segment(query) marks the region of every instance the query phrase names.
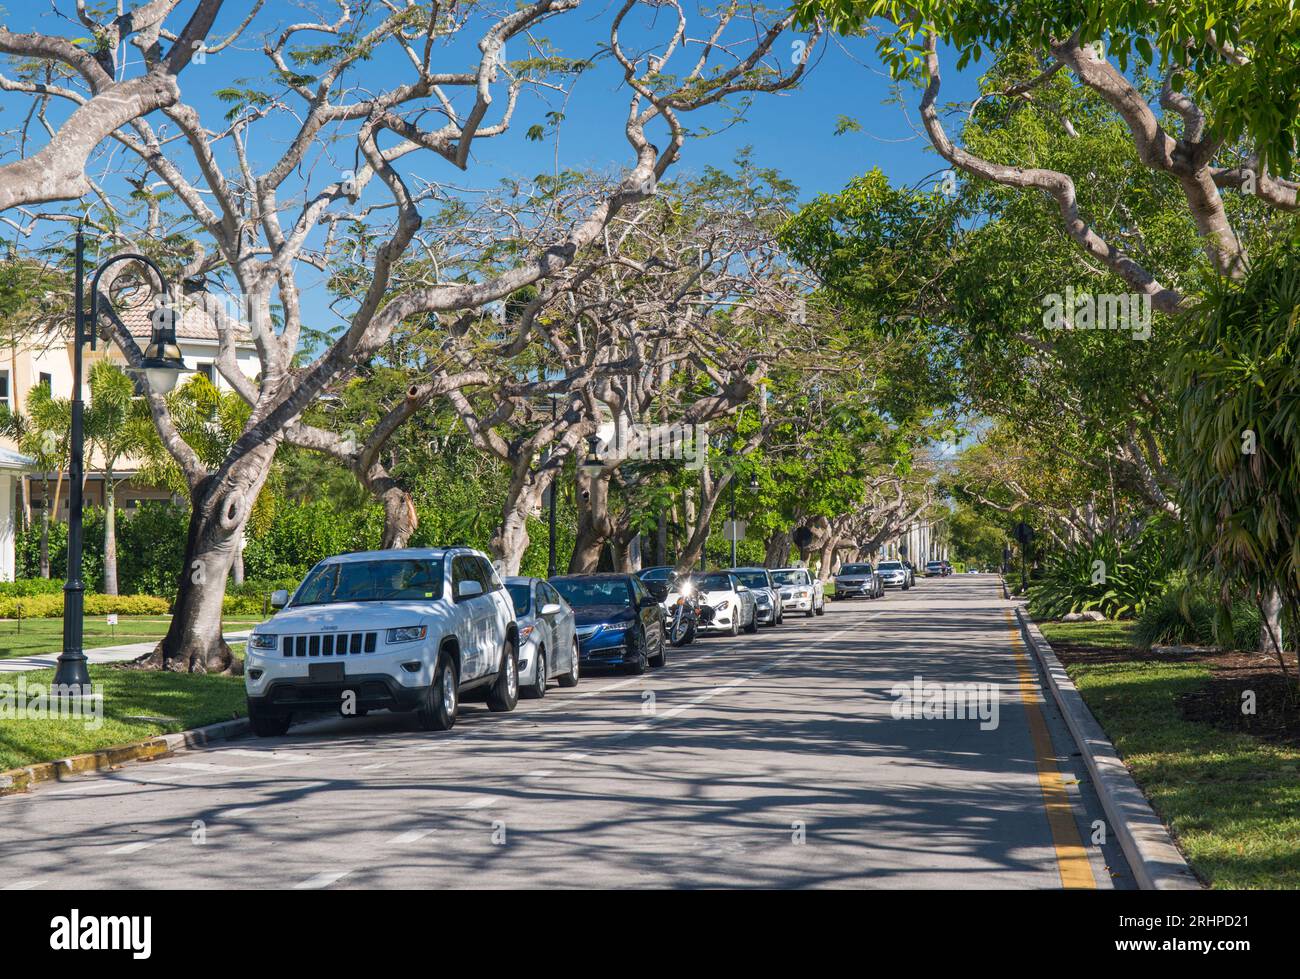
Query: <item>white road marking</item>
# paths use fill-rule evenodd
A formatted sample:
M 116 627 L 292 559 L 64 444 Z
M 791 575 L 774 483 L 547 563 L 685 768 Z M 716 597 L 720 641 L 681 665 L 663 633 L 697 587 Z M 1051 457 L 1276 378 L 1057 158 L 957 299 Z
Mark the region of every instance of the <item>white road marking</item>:
M 318 874 L 307 880 L 295 885 L 293 889 L 323 889 L 350 875 L 353 870 L 343 870 Z
M 404 845 L 414 843 L 431 835 L 437 831 L 433 829 L 426 829 L 424 830 L 411 830 L 398 835 L 391 840 L 389 844 L 396 845 Z
M 461 807 L 468 809 L 479 809 L 488 807 L 497 801 L 497 797 L 481 796 L 466 803 Z
M 0 890 L 11 891 L 21 891 L 33 889 L 38 887 L 44 882 L 40 879 L 29 879 L 31 880 L 18 881 L 0 888 Z
M 233 818 L 245 815 L 256 811 L 258 807 L 253 806 L 237 808 L 227 811 L 220 814 L 219 818 Z
M 158 839 L 144 840 L 122 845 L 108 851 L 109 855 L 123 855 L 138 852 L 150 848 L 165 841 L 159 837 Z
M 548 777 L 555 773 L 551 770 L 542 769 L 531 772 L 525 777 L 539 779 Z
M 216 765 L 208 763 L 176 761 L 164 767 L 171 768 L 177 768 L 191 770 L 198 772 L 209 772 L 224 773 L 237 772 L 247 770 L 234 766 L 230 766 Z
M 359 771 L 374 771 L 388 767 L 393 763 L 390 762 L 384 762 L 363 766 L 357 770 Z
M 589 757 L 588 753 L 574 752 L 565 755 L 563 760 L 572 761 L 576 761 L 585 759 Z

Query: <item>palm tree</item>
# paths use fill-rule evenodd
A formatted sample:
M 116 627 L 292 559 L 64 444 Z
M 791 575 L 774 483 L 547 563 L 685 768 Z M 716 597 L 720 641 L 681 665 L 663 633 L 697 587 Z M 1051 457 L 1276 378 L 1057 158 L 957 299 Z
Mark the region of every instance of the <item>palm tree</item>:
M 139 422 L 145 403 L 133 401 L 135 385 L 131 378 L 118 367 L 107 361 L 99 361 L 92 366 L 89 376 L 90 402 L 84 417 L 85 437 L 91 448 L 90 461 L 97 464 L 103 478 L 105 516 L 104 525 L 103 594 L 118 595 L 116 549 L 116 465 L 121 458 L 143 448 L 144 443 Z
M 42 511 L 40 571 L 42 577 L 50 578 L 49 543 L 49 526 L 52 513 L 56 515 L 64 474 L 69 464 L 71 419 L 71 404 L 69 400 L 53 397 L 47 385 L 38 385 L 27 395 L 27 417 L 23 421 L 21 415 L 15 417 L 22 430 L 18 437 L 19 450 L 34 460 L 42 475 L 45 505 Z M 52 471 L 58 474 L 51 497 L 49 475 Z

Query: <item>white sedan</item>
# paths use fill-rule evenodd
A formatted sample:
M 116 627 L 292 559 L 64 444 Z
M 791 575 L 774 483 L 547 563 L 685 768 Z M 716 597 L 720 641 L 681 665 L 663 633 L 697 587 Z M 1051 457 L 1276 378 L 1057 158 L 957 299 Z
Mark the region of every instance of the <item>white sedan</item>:
M 807 569 L 797 567 L 771 570 L 771 575 L 773 580 L 779 587 L 783 609 L 787 611 L 803 611 L 807 617 L 824 614 L 825 606 L 824 584 L 810 575 Z
M 749 633 L 757 632 L 758 626 L 757 604 L 752 591 L 738 580 L 736 576 L 728 571 L 718 571 L 695 576 L 694 581 L 699 590 L 701 604 L 712 609 L 713 613 L 712 619 L 701 626 L 705 631 L 724 631 L 735 637 L 742 628 Z

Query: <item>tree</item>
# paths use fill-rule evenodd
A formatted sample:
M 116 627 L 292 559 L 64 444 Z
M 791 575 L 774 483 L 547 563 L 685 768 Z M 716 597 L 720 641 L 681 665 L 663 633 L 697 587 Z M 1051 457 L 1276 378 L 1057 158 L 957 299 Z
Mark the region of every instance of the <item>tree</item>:
M 102 472 L 104 495 L 104 554 L 102 592 L 109 595 L 118 595 L 116 532 L 116 502 L 117 482 L 115 470 L 118 459 L 144 447 L 146 434 L 141 430 L 148 417 L 140 412 L 143 406 L 133 401 L 135 383 L 121 369 L 107 361 L 100 360 L 93 365 L 89 373 L 90 402 L 83 420 L 86 441 L 90 449 L 91 464 Z
M 682 9 L 669 29 L 639 22 L 640 4 L 627 0 L 611 17 L 608 51 L 630 92 L 622 129 L 634 162 L 605 195 L 558 237 L 534 241 L 506 266 L 475 277 L 408 282 L 396 277 L 410 251 L 459 228 L 427 223 L 421 207 L 442 193 L 413 163 L 426 153 L 464 171 L 478 145 L 508 130 L 523 90 L 560 84 L 588 67 L 588 60 L 558 57 L 534 33 L 541 24 L 578 7 L 578 0 L 539 0 L 498 16 L 483 8 L 429 15 L 420 6 L 345 8 L 337 21 L 304 22 L 267 31 L 268 76 L 254 87 L 228 86 L 213 93 L 230 107 L 226 120 L 207 126 L 195 105 L 161 96 L 157 102 L 178 140 L 167 140 L 143 117 L 139 99 L 105 116 L 108 133 L 153 177 L 189 221 L 196 243 L 188 255 L 162 255 L 186 293 L 171 302 L 209 316 L 221 337 L 218 370 L 251 407 L 246 428 L 217 466 L 209 467 L 180 434 L 166 399 L 152 392 L 147 399 L 160 438 L 184 475 L 192 504 L 186 555 L 171 627 L 148 662 L 165 668 L 198 671 L 233 670 L 236 663 L 220 634 L 222 593 L 251 509 L 267 479 L 277 448 L 300 426 L 303 413 L 345 372 L 376 357 L 399 324 L 422 320 L 436 330 L 443 315 L 454 319 L 562 271 L 624 208 L 650 196 L 686 144 L 685 114 L 721 105 L 734 94 L 785 89 L 801 78 L 805 65 L 769 55 L 793 16 L 727 6 L 716 12 L 699 42 Z M 359 300 L 348 306 L 346 327 L 306 365 L 294 363 L 304 333 L 297 276 L 304 270 L 329 267 L 339 251 L 356 246 L 355 228 L 365 228 L 369 281 Z M 171 82 L 220 4 L 204 3 L 166 57 L 157 43 L 139 43 L 151 85 Z M 76 64 L 98 82 L 107 77 L 69 43 L 47 39 L 25 52 L 53 65 Z M 135 369 L 143 354 L 112 306 L 105 281 L 104 326 Z M 254 382 L 234 363 L 235 341 L 245 316 L 262 365 Z M 445 49 L 466 50 L 465 38 L 477 39 L 477 58 L 466 70 L 441 71 L 433 59 Z M 263 131 L 273 131 L 284 151 L 267 165 L 250 149 Z M 353 82 L 360 65 L 382 59 L 386 70 L 378 88 Z M 14 90 L 77 103 L 73 92 L 39 86 Z M 220 302 L 223 276 L 241 301 L 236 316 Z M 421 127 L 431 100 L 444 120 L 435 130 Z M 639 30 L 638 53 L 628 53 L 623 30 Z M 82 176 L 63 181 L 61 190 L 78 192 L 87 185 Z M 356 164 L 334 167 L 331 157 L 340 147 Z M 508 61 L 505 46 L 526 48 L 528 56 Z M 690 58 L 680 74 L 668 72 L 668 61 Z M 187 167 L 177 160 L 181 144 L 193 155 Z M 240 29 L 250 31 L 258 21 L 256 8 Z

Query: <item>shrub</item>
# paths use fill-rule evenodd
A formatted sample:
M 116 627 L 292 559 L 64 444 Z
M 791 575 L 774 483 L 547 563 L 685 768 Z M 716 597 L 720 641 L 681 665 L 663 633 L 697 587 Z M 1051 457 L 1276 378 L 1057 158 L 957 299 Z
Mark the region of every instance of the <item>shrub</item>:
M 91 593 L 84 596 L 84 610 L 86 615 L 105 615 L 115 613 L 125 615 L 166 615 L 169 611 L 169 603 L 165 599 L 144 595 L 111 596 Z M 61 593 L 41 594 L 25 597 L 0 597 L 0 618 L 57 618 L 63 615 L 63 597 Z
M 1172 572 L 1173 551 L 1157 533 L 1150 532 L 1123 546 L 1111 538 L 1081 543 L 1052 555 L 1042 569 L 1041 578 L 1029 588 L 1030 611 L 1037 617 L 1058 618 L 1068 614 L 1096 609 L 1112 619 L 1141 614 L 1148 603 L 1161 595 Z
M 1199 583 L 1189 585 L 1185 583 L 1171 588 L 1148 606 L 1137 621 L 1134 634 L 1137 642 L 1143 649 L 1156 645 L 1216 645 L 1230 649 L 1252 650 L 1257 648 L 1261 619 L 1258 608 L 1252 603 L 1239 599 L 1231 602 L 1225 610 L 1206 585 Z M 1294 623 L 1283 620 L 1283 635 L 1294 635 Z
M 64 586 L 64 580 L 51 578 L 38 578 L 20 578 L 10 582 L 0 582 L 0 597 L 28 597 L 43 594 L 51 594 L 61 592 Z

